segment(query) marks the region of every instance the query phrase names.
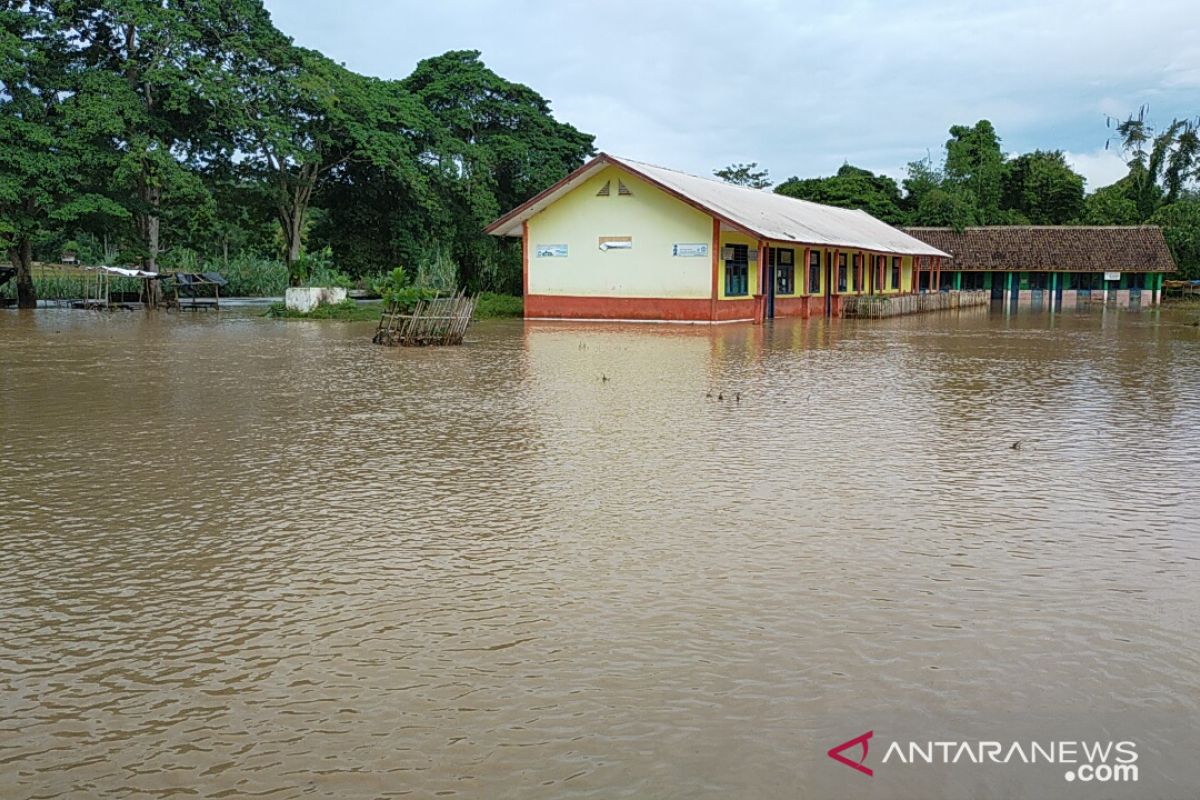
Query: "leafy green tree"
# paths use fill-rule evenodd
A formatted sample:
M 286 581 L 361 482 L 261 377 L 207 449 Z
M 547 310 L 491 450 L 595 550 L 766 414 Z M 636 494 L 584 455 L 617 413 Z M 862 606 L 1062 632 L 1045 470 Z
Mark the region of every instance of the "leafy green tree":
M 460 271 L 461 282 L 473 288 L 492 289 L 502 285 L 510 290 L 519 285 L 519 251 L 482 233 L 482 229 L 501 212 L 515 206 L 569 174 L 594 153 L 594 137 L 554 118 L 549 103 L 532 88 L 505 80 L 484 65 L 478 51 L 452 51 L 421 62 L 403 84 L 432 114 L 436 122 L 433 135 L 423 137 L 419 162 L 429 190 L 423 201 L 430 210 L 428 230 L 420 231 L 408 226 L 400 235 L 411 241 L 420 240 L 424 259 L 436 259 L 441 247 L 449 246 Z
M 1078 220 L 1084 212 L 1084 178 L 1070 168 L 1061 151 L 1044 151 L 1038 150 L 1018 156 L 1004 164 L 1001 205 L 1004 212 L 1018 212 L 1030 223 L 1040 225 L 1064 225 Z
M 923 226 L 952 227 L 960 230 L 971 225 L 979 224 L 979 215 L 976 200 L 961 184 L 947 179 L 942 169 L 934 165 L 931 157 L 907 164 L 907 178 L 902 182 L 906 193 L 904 204 L 907 210 L 907 222 L 912 225 Z
M 769 177 L 769 171 L 765 169 L 759 171 L 757 161 L 747 163 L 735 163 L 714 171 L 714 175 L 724 181 L 735 185 L 758 189 L 768 188 L 771 184 Z
M 1189 279 L 1200 279 L 1200 199 L 1186 197 L 1160 207 L 1148 221 L 1152 224 L 1163 227 L 1163 234 L 1171 250 L 1182 277 Z
M 33 240 L 89 215 L 122 214 L 122 210 L 83 183 L 92 159 L 86 129 L 73 124 L 78 115 L 75 109 L 80 105 L 79 76 L 70 59 L 65 29 L 52 4 L 43 2 L 5 2 L 0 5 L 0 143 L 0 237 L 17 271 L 18 306 L 35 307 L 37 300 L 32 279 Z
M 946 181 L 964 188 L 974 200 L 978 224 L 995 224 L 1001 221 L 1002 182 L 1005 170 L 1004 156 L 1000 147 L 1000 140 L 992 124 L 986 120 L 981 120 L 972 127 L 957 125 L 950 128 L 951 137 L 946 143 L 946 154 L 944 173 Z
M 875 217 L 891 224 L 901 224 L 905 218 L 899 187 L 893 179 L 883 175 L 876 175 L 867 170 L 844 164 L 833 177 L 801 179 L 797 177 L 790 178 L 774 189 L 779 194 L 833 206 L 863 210 Z
M 419 180 L 416 166 L 417 146 L 413 131 L 429 128 L 432 118 L 400 84 L 359 76 L 313 51 L 296 48 L 275 48 L 276 70 L 262 72 L 244 85 L 246 115 L 237 134 L 247 173 L 266 188 L 268 202 L 280 226 L 285 245 L 285 257 L 294 282 L 300 278 L 292 268 L 301 256 L 309 208 L 327 181 L 336 181 L 352 162 L 368 163 L 405 183 Z
M 1135 225 L 1142 221 L 1137 204 L 1128 191 L 1128 185 L 1124 180 L 1099 189 L 1086 197 L 1081 221 L 1090 225 Z
M 1148 219 L 1160 205 L 1173 203 L 1179 199 L 1188 180 L 1200 176 L 1200 134 L 1197 121 L 1174 119 L 1165 129 L 1157 130 L 1147 118 L 1148 107 L 1143 106 L 1138 113 L 1117 124 L 1116 131 L 1130 170 L 1128 177 L 1129 190 L 1143 220 Z
M 94 75 L 91 94 L 94 114 L 123 123 L 108 141 L 115 158 L 109 190 L 133 216 L 137 252 L 146 268 L 157 269 L 165 205 L 201 203 L 207 187 L 199 177 L 200 167 L 231 146 L 220 134 L 224 125 L 240 108 L 239 82 L 230 64 L 250 61 L 245 55 L 262 46 L 262 39 L 277 35 L 259 0 L 80 0 L 59 3 L 69 17 L 64 23 L 82 67 Z

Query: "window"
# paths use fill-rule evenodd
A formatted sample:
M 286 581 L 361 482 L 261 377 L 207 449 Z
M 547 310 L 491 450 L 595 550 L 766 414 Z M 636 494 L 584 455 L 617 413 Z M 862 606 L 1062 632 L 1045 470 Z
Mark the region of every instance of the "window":
M 837 292 L 842 293 L 847 292 L 847 255 L 843 253 L 838 255 L 837 280 Z
M 748 294 L 748 245 L 734 245 L 726 247 L 729 257 L 725 261 L 725 296 L 743 296 Z
M 820 251 L 809 251 L 808 282 L 808 291 L 811 293 L 818 293 L 821 289 L 821 255 Z
M 775 277 L 775 294 L 780 295 L 789 295 L 795 292 L 795 275 L 794 250 L 769 248 L 768 253 L 769 264 L 773 268 Z
M 1032 290 L 1044 290 L 1048 288 L 1048 273 L 1042 272 L 1031 272 L 1029 275 L 1029 288 Z
M 854 254 L 853 259 L 853 289 L 861 291 L 862 287 L 862 256 L 859 254 Z
M 984 287 L 985 273 L 976 271 L 965 271 L 960 273 L 960 288 L 963 290 L 982 290 Z
M 896 290 L 900 289 L 901 275 L 901 257 L 893 257 L 891 264 L 891 275 L 890 288 Z
M 1132 290 L 1140 290 L 1144 289 L 1145 283 L 1145 273 L 1129 273 L 1129 284 L 1128 288 Z

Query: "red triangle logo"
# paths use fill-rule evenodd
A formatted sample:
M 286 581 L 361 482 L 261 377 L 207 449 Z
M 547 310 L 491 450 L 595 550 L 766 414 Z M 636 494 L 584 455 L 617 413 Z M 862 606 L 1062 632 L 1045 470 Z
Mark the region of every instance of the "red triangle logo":
M 873 770 L 864 765 L 869 753 L 869 741 L 873 735 L 873 731 L 869 731 L 863 734 L 836 746 L 827 751 L 827 755 L 837 761 L 869 776 L 873 776 Z M 862 749 L 861 756 L 856 762 L 841 754 L 846 750 L 860 745 Z

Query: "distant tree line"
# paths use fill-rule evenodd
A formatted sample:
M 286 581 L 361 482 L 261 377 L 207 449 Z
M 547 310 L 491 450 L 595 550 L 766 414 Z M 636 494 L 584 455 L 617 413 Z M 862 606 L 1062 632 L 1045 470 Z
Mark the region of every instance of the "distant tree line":
M 973 225 L 1125 225 L 1148 224 L 1161 225 L 1183 276 L 1200 279 L 1200 195 L 1195 186 L 1200 177 L 1200 142 L 1195 121 L 1175 120 L 1159 131 L 1151 127 L 1144 108 L 1124 121 L 1110 121 L 1115 143 L 1124 156 L 1130 172 L 1114 184 L 1085 194 L 1085 179 L 1068 165 L 1062 152 L 1039 150 L 1010 157 L 1002 151 L 1000 138 L 991 123 L 985 119 L 972 126 L 953 126 L 939 162 L 929 157 L 908 164 L 903 182 L 846 163 L 831 177 L 787 179 L 773 189 L 780 194 L 836 206 L 861 209 L 886 222 L 898 225 L 967 227 Z M 770 186 L 766 171 L 754 164 L 734 164 L 713 174 L 734 183 L 762 188 Z
M 35 260 L 57 260 L 64 249 L 84 250 L 92 260 L 139 264 L 148 267 L 226 263 L 242 254 L 284 260 L 292 283 L 303 281 L 314 260 L 326 257 L 351 276 L 392 270 L 453 272 L 451 280 L 471 288 L 513 292 L 520 288 L 520 250 L 481 233 L 486 222 L 567 174 L 594 153 L 593 137 L 553 118 L 547 101 L 530 88 L 505 80 L 487 68 L 476 51 L 451 52 L 423 61 L 402 81 L 361 76 L 312 50 L 301 49 L 275 28 L 259 0 L 0 0 L 0 246 L 18 269 L 19 304 L 35 303 L 30 267 Z

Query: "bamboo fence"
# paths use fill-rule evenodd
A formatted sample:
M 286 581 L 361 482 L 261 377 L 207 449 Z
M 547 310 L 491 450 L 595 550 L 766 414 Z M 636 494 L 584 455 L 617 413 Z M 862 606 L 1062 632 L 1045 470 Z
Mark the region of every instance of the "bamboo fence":
M 459 292 L 449 296 L 419 300 L 410 312 L 395 302 L 389 304 L 382 313 L 373 341 L 378 344 L 409 346 L 460 345 L 473 315 L 478 297 Z
M 882 318 L 910 314 L 988 305 L 990 301 L 990 292 L 986 290 L 934 292 L 929 293 L 891 296 L 850 296 L 843 298 L 842 314 L 846 317 L 869 318 Z

